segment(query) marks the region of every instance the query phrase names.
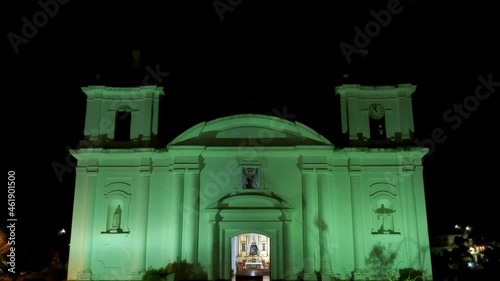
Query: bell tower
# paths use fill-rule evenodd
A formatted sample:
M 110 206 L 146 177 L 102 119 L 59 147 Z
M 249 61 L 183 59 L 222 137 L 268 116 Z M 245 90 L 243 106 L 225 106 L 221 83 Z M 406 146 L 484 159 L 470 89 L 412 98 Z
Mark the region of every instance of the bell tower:
M 91 86 L 81 88 L 87 97 L 87 103 L 85 121 L 84 139 L 81 144 L 82 147 L 122 148 L 145 147 L 152 147 L 156 145 L 158 132 L 159 98 L 163 95 L 163 87 L 153 86 L 145 86 L 128 88 L 97 86 Z
M 362 86 L 355 84 L 349 84 L 336 87 L 336 94 L 340 96 L 342 133 L 348 136 L 350 145 L 355 146 L 388 147 L 387 146 L 403 146 L 412 143 L 414 129 L 412 103 L 412 94 L 416 90 L 416 86 L 409 84 L 401 84 L 394 86 Z

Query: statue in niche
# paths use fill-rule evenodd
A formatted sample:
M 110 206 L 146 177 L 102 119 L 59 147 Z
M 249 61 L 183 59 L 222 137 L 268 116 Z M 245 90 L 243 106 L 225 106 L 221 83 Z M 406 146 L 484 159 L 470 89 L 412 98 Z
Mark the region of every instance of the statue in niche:
M 393 221 L 393 214 L 395 210 L 388 208 L 385 207 L 383 203 L 378 209 L 374 210 L 377 220 L 377 233 L 396 233 L 394 232 Z
M 253 189 L 258 188 L 257 176 L 258 172 L 258 168 L 243 168 L 242 170 L 243 174 L 244 184 L 243 184 L 245 189 Z
M 250 247 L 250 253 L 248 253 L 252 256 L 254 256 L 258 255 L 258 247 L 255 243 L 251 243 L 253 244 Z
M 117 232 L 123 232 L 123 230 L 121 228 L 121 224 L 122 210 L 120 206 L 121 205 L 118 205 L 113 214 L 112 227 L 114 230 L 115 228 Z

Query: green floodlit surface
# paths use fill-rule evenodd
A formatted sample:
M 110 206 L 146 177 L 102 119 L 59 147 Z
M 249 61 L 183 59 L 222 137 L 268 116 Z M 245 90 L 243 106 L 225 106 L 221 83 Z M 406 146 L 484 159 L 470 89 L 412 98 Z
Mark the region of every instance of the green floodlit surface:
M 89 87 L 83 89 L 87 96 L 86 139 L 93 145 L 71 151 L 78 160 L 68 276 L 68 280 L 140 280 L 146 269 L 164 267 L 171 262 L 183 260 L 201 263 L 210 280 L 230 279 L 232 273 L 246 263 L 250 267 L 258 267 L 273 280 L 295 280 L 301 271 L 305 280 L 315 280 L 318 272 L 325 278 L 335 277 L 339 280 L 377 280 L 385 269 L 411 268 L 424 271 L 427 280 L 432 280 L 432 275 L 421 160 L 428 149 L 406 146 L 397 147 L 398 142 L 405 143 L 413 132 L 411 99 L 415 86 L 361 87 L 354 84 L 336 88 L 341 100 L 342 130 L 350 137 L 352 146 L 341 149 L 335 148 L 331 142 L 303 124 L 269 116 L 250 114 L 230 116 L 198 124 L 177 137 L 164 149 L 148 148 L 147 141 L 155 138 L 158 121 L 158 101 L 164 90 L 153 86 L 134 88 Z M 130 140 L 114 141 L 113 135 L 124 135 L 114 128 L 120 112 L 130 110 L 126 131 L 130 133 Z M 395 144 L 389 148 L 366 148 L 377 133 L 377 140 Z M 396 258 L 389 264 L 380 264 L 381 260 L 394 253 Z M 379 114 L 383 106 L 384 115 L 369 113 L 375 103 Z M 137 143 L 147 144 L 138 148 Z

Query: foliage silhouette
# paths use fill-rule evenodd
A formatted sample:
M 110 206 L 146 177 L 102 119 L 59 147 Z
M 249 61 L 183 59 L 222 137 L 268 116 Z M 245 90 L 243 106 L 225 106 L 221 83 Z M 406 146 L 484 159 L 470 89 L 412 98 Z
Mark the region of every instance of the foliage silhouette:
M 371 250 L 367 259 L 366 258 L 366 263 L 372 274 L 372 278 L 379 280 L 386 278 L 387 273 L 393 266 L 394 262 L 397 257 L 397 252 L 393 251 L 389 251 L 386 247 L 379 244 L 373 246 L 372 250 Z
M 169 274 L 174 274 L 174 281 L 192 281 L 190 280 L 203 281 L 208 280 L 208 274 L 199 263 L 190 263 L 185 260 L 176 262 L 170 263 L 164 268 L 157 268 L 157 269 L 150 267 L 148 269 L 142 277 L 142 281 L 164 281 Z
M 167 272 L 165 268 L 153 268 L 150 266 L 142 277 L 142 281 L 164 281 L 166 276 L 167 276 Z
M 175 281 L 196 280 L 208 280 L 208 274 L 199 263 L 189 263 L 185 260 L 180 261 L 168 264 L 167 267 L 168 272 L 175 272 Z

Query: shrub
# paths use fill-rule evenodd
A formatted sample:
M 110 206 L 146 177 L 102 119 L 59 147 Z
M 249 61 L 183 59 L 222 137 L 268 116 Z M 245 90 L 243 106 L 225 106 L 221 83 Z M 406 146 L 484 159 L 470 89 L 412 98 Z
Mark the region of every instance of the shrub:
M 414 269 L 412 268 L 405 268 L 399 270 L 400 276 L 399 281 L 412 281 L 422 279 L 423 275 L 423 271 Z
M 185 260 L 177 262 L 167 264 L 167 272 L 170 273 L 175 272 L 175 281 L 179 281 L 196 280 L 198 281 L 203 280 L 208 280 L 208 274 L 199 263 L 189 263 Z
M 146 271 L 142 278 L 142 281 L 164 281 L 167 274 L 166 270 L 164 268 L 160 268 L 154 269 L 156 268 L 149 267 Z

